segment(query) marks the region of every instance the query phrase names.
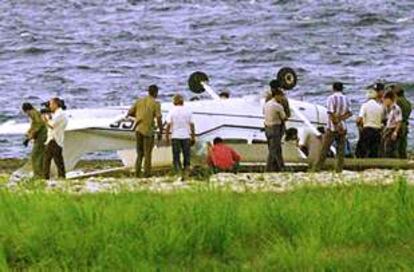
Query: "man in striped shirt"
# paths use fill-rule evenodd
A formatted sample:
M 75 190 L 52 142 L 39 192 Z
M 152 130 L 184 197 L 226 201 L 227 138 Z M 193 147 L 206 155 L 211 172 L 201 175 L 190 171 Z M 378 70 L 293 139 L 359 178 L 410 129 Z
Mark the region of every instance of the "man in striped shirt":
M 402 114 L 401 108 L 395 103 L 396 99 L 395 95 L 392 91 L 385 93 L 383 99 L 383 103 L 385 108 L 386 114 L 386 124 L 383 136 L 384 148 L 384 153 L 385 157 L 390 158 L 398 158 L 398 146 L 401 134 L 401 127 L 403 119 Z
M 344 160 L 345 147 L 347 130 L 345 120 L 352 116 L 349 99 L 343 94 L 343 84 L 340 82 L 335 82 L 333 85 L 333 89 L 334 93 L 328 97 L 327 102 L 327 110 L 329 117 L 327 128 L 327 131 L 324 137 L 322 151 L 313 169 L 315 171 L 319 171 L 323 165 L 326 159 L 328 153 L 332 144 L 335 140 L 339 143 L 336 152 L 336 166 L 335 168 L 336 172 L 342 172 Z

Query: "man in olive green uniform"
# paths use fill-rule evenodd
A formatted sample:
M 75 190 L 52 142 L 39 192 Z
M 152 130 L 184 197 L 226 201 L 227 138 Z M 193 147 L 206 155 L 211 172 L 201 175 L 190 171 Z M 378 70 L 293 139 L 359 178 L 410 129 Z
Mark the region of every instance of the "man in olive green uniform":
M 137 177 L 141 176 L 142 161 L 144 160 L 144 177 L 149 177 L 151 174 L 152 151 L 154 146 L 154 142 L 155 124 L 154 119 L 156 119 L 159 130 L 158 135 L 158 140 L 161 140 L 162 134 L 162 121 L 161 108 L 160 104 L 156 99 L 158 95 L 158 88 L 155 84 L 148 87 L 148 96 L 141 99 L 138 99 L 128 112 L 128 116 L 134 117 L 136 121 L 136 137 L 137 143 L 136 147 L 137 151 L 137 158 L 135 168 Z
M 409 129 L 409 118 L 412 110 L 412 106 L 411 104 L 407 99 L 404 94 L 404 91 L 401 86 L 397 85 L 395 85 L 392 89 L 396 96 L 397 97 L 396 104 L 401 108 L 403 120 L 402 119 L 400 138 L 398 144 L 398 152 L 399 158 L 404 159 L 408 158 L 407 157 L 407 140 Z
M 45 143 L 47 136 L 47 129 L 41 117 L 41 113 L 34 108 L 30 103 L 23 103 L 22 108 L 24 112 L 30 119 L 31 125 L 26 135 L 26 139 L 25 144 L 27 145 L 29 141 L 33 141 L 33 146 L 31 156 L 32 167 L 35 178 L 39 178 L 43 177 L 43 162 L 45 150 Z

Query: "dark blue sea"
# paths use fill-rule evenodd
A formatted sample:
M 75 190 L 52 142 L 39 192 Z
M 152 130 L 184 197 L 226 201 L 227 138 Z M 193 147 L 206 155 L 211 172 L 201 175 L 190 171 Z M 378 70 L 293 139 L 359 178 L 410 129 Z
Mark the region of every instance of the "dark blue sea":
M 351 96 L 355 113 L 365 98 L 364 87 L 378 80 L 397 81 L 406 84 L 408 97 L 414 101 L 414 0 L 389 1 L 377 0 L 315 0 L 245 1 L 183 0 L 177 1 L 98 0 L 1 0 L 0 8 L 0 122 L 16 118 L 25 120 L 19 108 L 23 100 L 37 104 L 55 95 L 63 97 L 70 108 L 99 107 L 131 104 L 135 97 L 150 84 L 158 84 L 161 88 L 161 100 L 168 100 L 176 91 L 191 97 L 186 84 L 188 75 L 195 70 L 202 70 L 210 74 L 211 84 L 217 89 L 228 88 L 233 96 L 260 93 L 281 66 L 289 66 L 295 68 L 299 75 L 299 82 L 296 88 L 289 93 L 290 97 L 323 104 L 333 81 L 340 80 L 346 83 L 346 92 Z M 1 137 L 0 142 L 0 157 L 22 157 L 29 151 L 20 144 L 21 138 Z

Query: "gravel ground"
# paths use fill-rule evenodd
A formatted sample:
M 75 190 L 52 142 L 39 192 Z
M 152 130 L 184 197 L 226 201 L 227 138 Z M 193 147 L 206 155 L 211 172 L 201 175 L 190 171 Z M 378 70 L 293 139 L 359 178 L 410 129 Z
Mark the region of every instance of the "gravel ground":
M 246 173 L 238 174 L 222 173 L 211 176 L 209 179 L 201 180 L 194 180 L 182 181 L 179 177 L 173 176 L 156 177 L 143 179 L 131 178 L 95 177 L 77 180 L 63 180 L 49 181 L 42 183 L 35 182 L 47 191 L 54 192 L 65 192 L 78 194 L 89 193 L 98 193 L 105 192 L 116 193 L 130 191 L 171 192 L 179 190 L 187 190 L 200 191 L 208 189 L 224 189 L 239 192 L 285 192 L 303 186 L 344 186 L 356 184 L 385 185 L 391 184 L 403 178 L 407 180 L 408 184 L 414 185 L 414 170 L 367 170 L 361 172 L 345 171 L 341 174 L 329 172 L 313 173 L 300 172 L 292 173 Z M 11 191 L 32 190 L 37 187 L 28 181 L 23 183 L 6 185 Z

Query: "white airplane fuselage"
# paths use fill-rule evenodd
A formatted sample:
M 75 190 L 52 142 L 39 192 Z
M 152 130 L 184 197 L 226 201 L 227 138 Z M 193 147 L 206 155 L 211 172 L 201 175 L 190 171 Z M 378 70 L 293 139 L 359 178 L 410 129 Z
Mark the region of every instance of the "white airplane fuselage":
M 263 110 L 264 100 L 254 96 L 244 96 L 246 97 L 215 100 L 202 100 L 190 102 L 185 102 L 185 106 L 189 108 L 193 113 L 198 144 L 212 141 L 216 136 L 231 142 L 237 142 L 240 147 L 243 159 L 247 161 L 264 161 L 267 155 L 265 147 L 266 138 L 263 129 Z M 84 154 L 98 151 L 113 150 L 117 151 L 125 165 L 132 166 L 135 159 L 135 134 L 133 130 L 134 121 L 118 121 L 127 114 L 128 107 L 113 107 L 98 109 L 75 109 L 66 111 L 69 121 L 65 134 L 64 157 L 67 170 L 72 170 Z M 287 128 L 294 127 L 299 130 L 306 129 L 310 126 L 316 127 L 326 125 L 328 118 L 325 107 L 301 101 L 289 99 L 292 110 L 292 115 L 286 123 Z M 164 144 L 159 144 L 153 151 L 153 166 L 159 166 L 171 165 L 171 150 Z M 30 124 L 17 124 L 10 122 L 0 125 L 0 134 L 25 134 Z M 164 118 L 173 106 L 171 102 L 163 102 L 161 107 Z M 284 150 L 284 156 L 289 162 L 289 157 L 301 156 L 294 150 Z M 304 123 L 304 117 L 310 122 Z

